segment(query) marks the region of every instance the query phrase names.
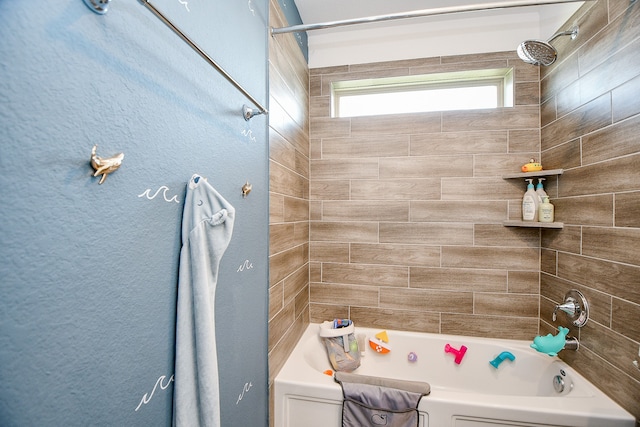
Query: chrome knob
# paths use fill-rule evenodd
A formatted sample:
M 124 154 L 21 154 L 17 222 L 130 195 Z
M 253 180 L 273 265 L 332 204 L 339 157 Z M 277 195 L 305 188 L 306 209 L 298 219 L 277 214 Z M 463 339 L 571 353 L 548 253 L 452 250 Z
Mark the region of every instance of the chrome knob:
M 558 309 L 563 312 L 571 319 L 574 326 L 581 327 L 587 323 L 589 314 L 588 304 L 583 294 L 579 291 L 574 289 L 569 291 L 565 296 L 565 302 L 562 304 L 556 305 L 553 312 L 552 319 L 555 322 L 557 318 Z

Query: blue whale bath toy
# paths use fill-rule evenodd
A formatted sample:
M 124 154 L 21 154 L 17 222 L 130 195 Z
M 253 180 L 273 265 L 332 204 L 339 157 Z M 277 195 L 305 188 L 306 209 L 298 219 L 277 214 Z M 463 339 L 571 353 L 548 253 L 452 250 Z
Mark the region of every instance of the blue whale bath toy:
M 534 338 L 533 343 L 529 346 L 538 351 L 549 355 L 550 356 L 557 356 L 558 352 L 562 350 L 565 346 L 566 341 L 566 337 L 569 332 L 569 329 L 561 326 L 560 325 L 558 334 L 554 336 L 552 334 L 548 334 L 545 336 L 538 336 Z

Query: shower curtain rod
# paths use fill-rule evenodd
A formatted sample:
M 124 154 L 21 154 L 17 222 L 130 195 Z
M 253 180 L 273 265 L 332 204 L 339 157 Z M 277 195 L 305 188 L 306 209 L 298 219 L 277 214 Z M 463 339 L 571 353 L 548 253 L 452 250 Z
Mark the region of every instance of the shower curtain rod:
M 548 0 L 530 1 L 516 0 L 508 2 L 498 2 L 475 5 L 452 6 L 434 9 L 427 9 L 410 12 L 405 12 L 386 15 L 382 15 L 321 23 L 313 24 L 304 24 L 278 28 L 271 28 L 271 35 L 295 32 L 316 30 L 351 25 L 377 22 L 401 19 L 413 18 L 449 14 L 487 10 L 491 10 L 543 5 L 582 2 L 586 0 Z
M 138 0 L 151 11 L 163 22 L 194 50 L 210 65 L 214 68 L 260 110 L 256 112 L 246 106 L 243 107 L 243 114 L 246 120 L 248 120 L 255 115 L 260 114 L 268 114 L 268 110 L 259 102 L 241 85 L 215 61 L 204 51 L 183 32 L 176 26 L 161 12 L 147 0 Z

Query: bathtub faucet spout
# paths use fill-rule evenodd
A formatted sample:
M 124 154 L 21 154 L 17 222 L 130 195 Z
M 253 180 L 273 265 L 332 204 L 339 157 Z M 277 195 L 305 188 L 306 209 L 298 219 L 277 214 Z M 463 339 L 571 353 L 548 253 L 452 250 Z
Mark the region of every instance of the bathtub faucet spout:
M 514 361 L 515 357 L 512 353 L 507 351 L 504 351 L 498 355 L 494 360 L 489 362 L 489 363 L 497 369 L 502 362 L 506 359 L 509 359 L 510 361 Z

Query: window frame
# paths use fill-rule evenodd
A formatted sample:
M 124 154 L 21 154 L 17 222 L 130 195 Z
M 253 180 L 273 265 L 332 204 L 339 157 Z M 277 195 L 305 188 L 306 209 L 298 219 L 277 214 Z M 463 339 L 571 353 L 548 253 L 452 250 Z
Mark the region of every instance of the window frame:
M 503 68 L 426 74 L 341 81 L 335 81 L 331 83 L 331 118 L 340 118 L 393 114 L 405 114 L 405 112 L 388 112 L 344 115 L 340 113 L 340 101 L 342 97 L 358 95 L 370 95 L 444 89 L 454 89 L 467 87 L 488 86 L 496 86 L 497 108 L 508 107 L 513 107 L 513 67 Z M 454 111 L 468 110 L 468 108 L 452 109 L 443 109 L 427 110 L 415 112 L 447 111 Z

